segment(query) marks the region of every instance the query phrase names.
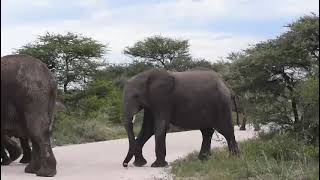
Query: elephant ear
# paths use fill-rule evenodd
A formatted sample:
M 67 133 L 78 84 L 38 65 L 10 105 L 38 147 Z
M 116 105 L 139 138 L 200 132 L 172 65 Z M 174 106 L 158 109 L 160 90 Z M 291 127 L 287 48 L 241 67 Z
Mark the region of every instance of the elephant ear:
M 173 91 L 175 82 L 175 78 L 169 73 L 166 71 L 155 71 L 151 73 L 150 74 L 148 80 L 148 93 L 150 98 L 155 99 L 165 99 L 165 98 L 170 96 L 172 91 Z

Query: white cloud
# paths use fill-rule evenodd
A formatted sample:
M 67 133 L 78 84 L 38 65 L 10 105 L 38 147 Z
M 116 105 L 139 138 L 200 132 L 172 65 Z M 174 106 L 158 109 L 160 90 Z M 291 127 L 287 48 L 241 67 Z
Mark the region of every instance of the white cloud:
M 118 17 L 127 16 L 128 19 L 133 19 L 137 21 L 144 20 L 156 20 L 161 22 L 171 20 L 206 21 L 218 19 L 230 19 L 255 20 L 257 19 L 264 20 L 277 18 L 290 17 L 294 18 L 303 14 L 307 14 L 311 12 L 319 12 L 319 1 L 315 0 L 271 0 L 196 0 L 177 0 L 175 1 L 165 1 L 153 4 L 144 4 L 124 6 L 124 7 L 113 9 L 99 9 L 102 10 L 96 13 L 100 15 L 100 18 Z
M 242 37 L 229 34 L 217 33 L 200 31 L 196 32 L 180 31 L 179 32 L 166 30 L 166 28 L 161 29 L 161 27 L 150 27 L 142 25 L 123 25 L 115 27 L 105 25 L 101 26 L 97 26 L 97 24 L 92 25 L 78 21 L 64 21 L 66 22 L 61 22 L 43 26 L 30 26 L 20 27 L 19 29 L 11 28 L 2 28 L 1 33 L 2 38 L 1 41 L 1 55 L 10 54 L 14 48 L 18 48 L 27 43 L 35 40 L 38 35 L 42 35 L 46 32 L 65 33 L 69 31 L 83 34 L 83 35 L 91 37 L 109 45 L 110 53 L 107 57 L 113 62 L 123 62 L 129 59 L 121 53 L 126 46 L 131 46 L 137 41 L 149 36 L 156 35 L 161 35 L 174 38 L 189 39 L 191 45 L 190 49 L 193 56 L 201 58 L 206 58 L 210 60 L 216 60 L 217 58 L 226 56 L 229 52 L 238 50 L 247 47 L 248 44 L 257 42 L 261 38 L 257 37 Z
M 246 48 L 249 44 L 253 44 L 267 38 L 256 35 L 243 35 L 239 34 L 222 32 L 217 29 L 213 30 L 204 29 L 200 29 L 199 23 L 206 24 L 212 23 L 216 20 L 231 19 L 240 20 L 266 20 L 282 18 L 295 18 L 313 11 L 318 12 L 319 1 L 309 0 L 304 1 L 284 0 L 280 1 L 274 0 L 267 1 L 261 0 L 257 1 L 249 0 L 236 1 L 238 0 L 186 0 L 168 1 L 152 4 L 128 5 L 120 7 L 114 8 L 109 7 L 108 1 L 96 0 L 80 0 L 78 1 L 68 1 L 68 5 L 66 1 L 54 1 L 55 3 L 59 2 L 64 5 L 80 6 L 89 9 L 90 13 L 86 16 L 79 19 L 59 21 L 52 20 L 45 22 L 39 22 L 21 25 L 17 24 L 4 26 L 1 27 L 1 56 L 12 53 L 13 49 L 18 48 L 27 43 L 34 41 L 38 35 L 42 35 L 46 32 L 65 33 L 69 31 L 83 34 L 98 40 L 104 43 L 108 43 L 110 47 L 109 58 L 113 62 L 117 61 L 123 62 L 129 59 L 122 55 L 122 50 L 127 46 L 131 46 L 137 41 L 152 35 L 162 35 L 177 38 L 189 39 L 191 46 L 191 52 L 193 56 L 215 60 L 219 57 L 223 57 L 232 51 L 235 51 Z M 53 1 L 47 0 L 41 1 L 5 0 L 2 7 L 6 8 L 6 12 L 13 12 L 29 7 L 26 2 L 32 3 L 32 7 L 39 6 L 49 6 Z M 4 11 L 1 18 L 9 18 Z M 188 28 L 181 28 L 185 25 Z
M 48 7 L 55 1 L 49 0 L 34 0 L 30 1 L 22 0 L 1 0 L 1 8 L 2 12 L 3 10 L 7 12 L 16 12 L 29 8 L 41 8 Z

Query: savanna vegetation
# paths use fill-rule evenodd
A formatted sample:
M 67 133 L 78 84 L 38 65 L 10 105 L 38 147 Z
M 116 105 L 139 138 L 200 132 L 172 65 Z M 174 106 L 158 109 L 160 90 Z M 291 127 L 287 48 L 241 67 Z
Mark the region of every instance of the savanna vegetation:
M 219 72 L 237 95 L 242 112 L 249 123 L 254 124 L 257 130 L 261 125 L 271 123 L 279 126 L 274 136 L 240 143 L 241 157 L 228 157 L 226 150 L 214 150 L 214 156 L 207 162 L 199 162 L 193 154 L 182 160 L 175 162 L 172 170 L 177 179 L 187 177 L 202 177 L 208 179 L 215 177 L 219 179 L 246 179 L 250 178 L 259 179 L 314 179 L 318 173 L 319 141 L 319 15 L 311 14 L 302 17 L 286 26 L 287 30 L 276 38 L 263 41 L 237 52 L 231 52 L 227 58 L 219 61 L 212 59 L 197 59 L 191 56 L 189 49 L 190 45 L 188 40 L 182 39 L 176 39 L 160 36 L 147 37 L 124 49 L 123 53 L 133 60 L 125 64 L 109 64 L 107 60 L 108 46 L 89 37 L 71 33 L 65 35 L 48 33 L 39 37 L 36 41 L 26 45 L 17 50 L 17 54 L 27 54 L 41 59 L 55 75 L 59 85 L 59 99 L 66 107 L 66 111 L 56 113 L 53 135 L 55 144 L 59 145 L 71 143 L 77 143 L 97 141 L 126 137 L 125 131 L 121 124 L 122 118 L 122 89 L 126 80 L 137 73 L 153 68 L 163 68 L 173 71 L 184 71 L 198 67 L 208 68 Z M 139 130 L 139 119 L 135 131 Z
M 222 62 L 216 67 L 222 74 L 240 97 L 242 104 L 250 122 L 256 125 L 271 124 L 278 126 L 267 134 L 260 134 L 259 138 L 238 144 L 241 151 L 241 156 L 229 156 L 227 149 L 213 150 L 212 157 L 206 162 L 200 162 L 194 153 L 184 159 L 175 161 L 172 169 L 175 179 L 300 179 L 319 179 L 319 16 L 311 15 L 302 17 L 287 26 L 287 31 L 276 38 L 261 42 L 242 51 L 229 54 L 229 62 Z
M 197 158 L 198 153 L 194 152 L 183 159 L 177 160 L 172 164 L 172 171 L 174 179 L 180 180 L 184 179 L 193 180 L 210 180 L 221 179 L 225 180 L 244 179 L 289 179 L 293 180 L 300 179 L 319 179 L 319 147 L 309 144 L 305 144 L 296 137 L 293 137 L 289 134 L 275 134 L 269 135 L 261 134 L 259 139 L 256 139 L 239 143 L 239 147 L 241 150 L 241 156 L 230 156 L 227 148 L 212 150 L 212 156 L 208 161 L 202 162 Z

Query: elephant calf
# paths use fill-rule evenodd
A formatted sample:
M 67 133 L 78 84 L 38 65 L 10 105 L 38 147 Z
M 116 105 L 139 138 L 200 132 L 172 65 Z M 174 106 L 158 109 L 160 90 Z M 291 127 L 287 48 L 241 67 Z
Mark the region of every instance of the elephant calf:
M 232 108 L 232 95 L 225 83 L 216 72 L 207 70 L 196 70 L 184 72 L 172 72 L 154 69 L 138 74 L 127 81 L 124 88 L 123 99 L 125 118 L 124 125 L 128 135 L 129 143 L 129 150 L 122 166 L 126 167 L 134 155 L 135 157 L 134 166 L 142 166 L 147 163 L 142 154 L 142 149 L 147 140 L 153 135 L 155 135 L 155 145 L 156 159 L 151 166 L 154 167 L 163 167 L 168 165 L 165 159 L 166 153 L 166 144 L 165 140 L 169 122 L 176 126 L 189 129 L 200 129 L 203 139 L 199 156 L 200 160 L 206 159 L 210 152 L 211 140 L 215 129 L 223 135 L 227 140 L 229 151 L 235 155 L 239 152 L 236 140 L 235 141 L 234 131 L 231 114 Z M 142 109 L 144 109 L 144 115 L 142 128 L 136 140 L 133 131 L 133 116 Z
M 46 65 L 36 58 L 24 55 L 9 55 L 1 58 L 1 138 L 6 135 L 29 138 L 32 143 L 31 162 L 25 167 L 25 172 L 30 173 L 34 173 L 39 176 L 54 176 L 56 173 L 56 160 L 52 151 L 50 140 L 51 131 L 53 119 L 54 108 L 57 90 L 57 84 Z

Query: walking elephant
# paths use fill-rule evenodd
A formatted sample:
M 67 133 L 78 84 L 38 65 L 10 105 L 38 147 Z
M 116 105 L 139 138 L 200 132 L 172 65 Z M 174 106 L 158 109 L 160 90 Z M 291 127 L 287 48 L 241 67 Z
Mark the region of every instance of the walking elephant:
M 234 94 L 233 94 L 232 98 L 233 96 L 234 105 L 232 107 L 232 111 L 237 113 L 237 123 L 240 124 L 239 119 L 239 114 L 243 115 L 242 116 L 241 126 L 240 126 L 239 130 L 243 131 L 246 130 L 247 116 L 246 110 L 244 106 L 245 106 L 240 97 Z
M 219 131 L 227 140 L 229 151 L 233 154 L 238 154 L 239 150 L 235 138 L 231 115 L 232 107 L 232 96 L 230 90 L 216 72 L 212 71 L 197 70 L 182 72 L 172 72 L 154 69 L 139 74 L 133 77 L 126 82 L 123 93 L 124 115 L 124 126 L 127 132 L 129 141 L 129 150 L 122 166 L 126 167 L 134 155 L 135 157 L 134 166 L 142 166 L 147 163 L 142 154 L 142 149 L 147 140 L 153 135 L 155 135 L 155 146 L 156 160 L 152 163 L 151 167 L 163 167 L 168 165 L 165 159 L 166 153 L 166 133 L 170 122 L 176 126 L 189 129 L 200 129 L 203 139 L 200 152 L 198 157 L 202 160 L 206 159 L 210 153 L 211 139 L 215 129 Z M 133 131 L 133 117 L 139 110 L 144 109 L 144 114 L 142 128 L 136 140 Z
M 46 65 L 36 58 L 24 55 L 9 55 L 1 58 L 1 138 L 6 135 L 29 138 L 32 143 L 31 161 L 25 168 L 25 173 L 34 173 L 39 176 L 54 176 L 56 173 L 56 160 L 52 151 L 50 140 L 54 108 L 57 90 L 57 84 Z M 14 108 L 17 118 L 13 118 L 9 108 Z

